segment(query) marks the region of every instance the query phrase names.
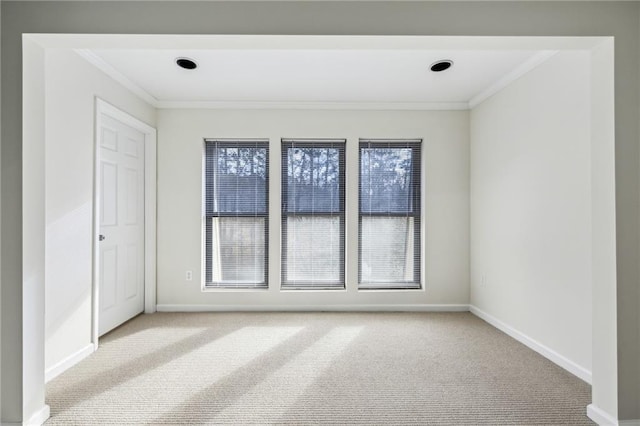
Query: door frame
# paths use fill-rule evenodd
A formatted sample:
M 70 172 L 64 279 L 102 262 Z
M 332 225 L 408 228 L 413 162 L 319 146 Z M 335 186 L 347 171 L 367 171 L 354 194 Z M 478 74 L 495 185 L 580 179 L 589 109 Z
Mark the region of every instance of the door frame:
M 100 227 L 99 219 L 100 203 L 100 175 L 99 170 L 102 115 L 108 116 L 139 131 L 144 134 L 144 313 L 156 313 L 156 169 L 157 147 L 157 133 L 156 129 L 100 98 L 95 96 L 94 161 L 93 212 L 93 224 L 92 247 L 93 251 L 92 298 L 92 342 L 94 346 L 94 350 L 98 348 L 99 333 L 98 329 L 99 319 L 99 283 L 100 269 L 98 236 Z

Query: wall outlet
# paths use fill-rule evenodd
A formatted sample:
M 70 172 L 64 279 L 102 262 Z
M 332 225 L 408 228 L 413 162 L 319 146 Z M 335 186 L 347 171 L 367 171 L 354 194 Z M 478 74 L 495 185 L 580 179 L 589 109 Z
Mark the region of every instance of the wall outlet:
M 191 270 L 187 270 L 186 273 L 186 280 L 188 281 L 192 281 L 193 277 L 193 274 Z

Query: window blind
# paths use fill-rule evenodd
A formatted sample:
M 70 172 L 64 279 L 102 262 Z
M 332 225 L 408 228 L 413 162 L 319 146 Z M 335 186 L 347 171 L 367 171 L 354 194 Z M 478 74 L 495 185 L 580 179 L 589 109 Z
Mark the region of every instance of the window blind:
M 205 288 L 267 288 L 268 264 L 268 140 L 214 140 L 206 139 L 205 144 L 205 210 L 204 218 L 205 244 Z
M 343 289 L 345 280 L 344 252 L 345 242 L 345 140 L 282 139 L 282 289 Z
M 361 140 L 359 149 L 360 174 L 359 187 L 359 289 L 411 289 L 420 288 L 420 228 L 420 214 L 421 140 Z

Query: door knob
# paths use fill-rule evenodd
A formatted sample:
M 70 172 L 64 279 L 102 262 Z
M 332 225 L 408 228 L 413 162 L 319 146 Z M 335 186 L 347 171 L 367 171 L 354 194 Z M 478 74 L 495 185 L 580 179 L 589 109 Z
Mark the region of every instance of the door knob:
M 100 234 L 98 239 L 100 240 L 98 241 L 102 241 L 106 239 L 105 235 L 101 234 Z

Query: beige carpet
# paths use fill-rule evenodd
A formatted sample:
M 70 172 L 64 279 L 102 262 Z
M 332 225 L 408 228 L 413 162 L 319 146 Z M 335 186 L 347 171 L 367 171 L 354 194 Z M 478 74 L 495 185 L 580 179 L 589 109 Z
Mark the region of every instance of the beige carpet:
M 249 424 L 418 425 L 510 424 L 527 425 L 592 424 L 585 415 L 586 406 L 590 403 L 590 386 L 469 313 L 237 313 L 177 314 L 159 313 L 140 316 L 103 337 L 99 351 L 48 384 L 46 399 L 51 408 L 51 417 L 46 425 L 143 424 Z

